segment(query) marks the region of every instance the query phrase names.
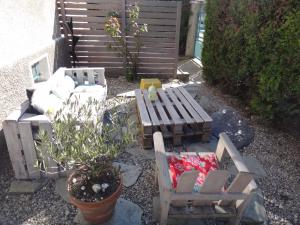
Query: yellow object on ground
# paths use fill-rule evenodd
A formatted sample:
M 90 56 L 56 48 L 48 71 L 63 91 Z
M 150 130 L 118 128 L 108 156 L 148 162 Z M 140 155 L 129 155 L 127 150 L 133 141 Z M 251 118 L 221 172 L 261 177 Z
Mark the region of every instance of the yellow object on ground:
M 161 83 L 159 79 L 141 79 L 140 85 L 140 89 L 147 89 L 152 85 L 156 87 L 157 88 L 161 88 L 161 86 L 162 88 Z

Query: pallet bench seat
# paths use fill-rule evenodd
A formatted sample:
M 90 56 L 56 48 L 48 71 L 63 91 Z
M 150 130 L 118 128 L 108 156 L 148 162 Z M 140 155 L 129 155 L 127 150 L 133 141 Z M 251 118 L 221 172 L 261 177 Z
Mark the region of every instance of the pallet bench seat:
M 35 148 L 35 142 L 39 129 L 45 130 L 50 135 L 52 135 L 52 129 L 50 119 L 45 115 L 40 115 L 29 113 L 28 111 L 30 104 L 28 100 L 26 100 L 3 121 L 3 128 L 9 154 L 16 179 L 36 179 L 40 178 L 42 174 L 40 170 L 35 166 L 38 160 L 38 155 Z M 106 80 L 104 74 L 104 68 L 73 68 L 69 69 L 65 68 L 61 68 L 55 73 L 65 73 L 62 75 L 72 77 L 75 82 L 79 85 L 92 84 L 99 84 L 105 88 L 105 95 L 101 95 L 102 100 L 105 100 L 107 91 Z M 44 160 L 48 165 L 47 171 L 45 171 L 44 176 L 54 178 L 65 172 L 60 170 L 60 166 L 44 153 L 42 153 L 46 156 Z
M 136 102 L 139 119 L 141 126 L 143 145 L 144 149 L 153 148 L 153 133 L 156 131 L 161 131 L 166 142 L 168 139 L 175 145 L 180 145 L 183 137 L 193 137 L 197 136 L 201 140 L 205 142 L 208 141 L 211 133 L 211 127 L 212 119 L 195 100 L 183 87 L 178 87 L 176 88 L 169 88 L 165 90 L 161 89 L 157 89 L 158 100 L 151 102 L 148 96 L 148 91 L 139 89 L 135 90 Z
M 257 187 L 252 174 L 245 165 L 242 158 L 229 138 L 225 133 L 221 133 L 215 154 L 219 165 L 219 169 L 211 170 L 206 177 L 199 191 L 194 190 L 195 184 L 199 175 L 199 171 L 193 169 L 183 172 L 180 176 L 175 189 L 172 184 L 172 180 L 168 160 L 169 155 L 196 155 L 201 153 L 189 152 L 176 153 L 165 151 L 163 136 L 161 132 L 155 132 L 153 136 L 156 162 L 156 179 L 159 189 L 159 200 L 158 205 L 160 214 L 157 219 L 161 225 L 166 225 L 171 218 L 185 219 L 203 219 L 212 218 L 225 220 L 229 220 L 231 225 L 238 225 L 245 209 L 253 196 Z M 225 153 L 227 153 L 234 164 L 238 171 L 237 175 L 231 179 L 228 170 L 221 169 Z

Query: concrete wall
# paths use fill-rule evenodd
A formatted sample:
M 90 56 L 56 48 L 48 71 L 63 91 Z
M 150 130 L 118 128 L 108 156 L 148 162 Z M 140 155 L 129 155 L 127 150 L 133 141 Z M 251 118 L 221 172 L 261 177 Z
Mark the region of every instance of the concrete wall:
M 59 67 L 64 66 L 68 66 L 67 57 L 67 53 L 64 40 L 60 34 L 55 4 L 55 0 L 13 0 L 15 1 L 0 0 L 0 4 L 1 8 L 0 13 L 0 90 L 0 131 L 2 128 L 2 122 L 11 111 L 26 99 L 26 88 L 31 87 L 33 83 L 33 80 L 29 65 L 35 59 L 46 53 L 48 54 L 51 72 L 53 72 Z M 3 138 L 0 132 L 0 147 Z

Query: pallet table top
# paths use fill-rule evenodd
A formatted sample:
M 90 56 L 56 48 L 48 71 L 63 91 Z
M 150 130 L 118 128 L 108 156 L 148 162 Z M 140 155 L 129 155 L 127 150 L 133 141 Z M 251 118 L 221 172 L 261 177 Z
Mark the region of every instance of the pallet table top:
M 182 87 L 175 88 L 169 88 L 165 90 L 161 89 L 157 89 L 158 100 L 151 102 L 148 96 L 148 91 L 139 89 L 135 90 L 138 111 L 140 120 L 144 130 L 144 134 L 152 134 L 152 128 L 155 127 L 173 126 L 196 125 L 201 125 L 204 129 L 209 128 L 212 121 L 212 119 L 203 109 L 189 93 Z

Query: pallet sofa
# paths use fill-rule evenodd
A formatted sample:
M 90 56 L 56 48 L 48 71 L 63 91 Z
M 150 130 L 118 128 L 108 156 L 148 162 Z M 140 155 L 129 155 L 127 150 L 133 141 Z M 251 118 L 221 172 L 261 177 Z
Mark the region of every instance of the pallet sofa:
M 203 219 L 212 218 L 225 220 L 229 220 L 229 224 L 234 225 L 238 225 L 245 209 L 255 193 L 257 186 L 253 178 L 253 174 L 248 170 L 243 161 L 242 158 L 229 138 L 225 133 L 221 133 L 219 141 L 215 153 L 207 152 L 196 153 L 194 152 L 184 152 L 178 153 L 170 152 L 166 152 L 163 139 L 161 132 L 157 132 L 153 134 L 156 162 L 156 181 L 159 187 L 159 200 L 154 203 L 154 207 L 158 207 L 158 212 L 155 219 L 159 221 L 161 225 L 165 225 L 173 219 Z M 236 177 L 231 177 L 228 171 L 222 167 L 225 153 L 229 155 L 238 171 Z M 182 172 L 174 178 L 174 167 L 179 169 Z M 178 161 L 182 160 L 186 160 L 183 165 Z M 203 170 L 198 169 L 199 164 Z M 214 155 L 213 159 L 210 157 Z
M 32 113 L 32 102 L 28 100 L 23 103 L 6 118 L 3 122 L 3 128 L 6 141 L 10 158 L 16 179 L 39 179 L 41 175 L 40 169 L 35 166 L 37 162 L 38 158 L 35 148 L 35 139 L 39 129 L 44 129 L 50 136 L 52 132 L 51 123 L 49 119 L 45 114 L 39 113 Z M 54 79 L 59 83 L 60 79 L 65 76 L 71 77 L 76 85 L 74 90 L 70 94 L 68 98 L 72 98 L 75 96 L 79 96 L 79 104 L 84 104 L 88 97 L 90 96 L 100 101 L 105 100 L 107 95 L 107 85 L 104 73 L 104 68 L 74 68 L 70 69 L 64 68 L 60 68 L 43 84 L 44 86 L 38 87 L 34 92 L 38 91 L 38 88 L 43 88 L 54 81 Z M 48 168 L 46 173 L 43 174 L 48 177 L 57 177 L 61 173 L 59 165 L 49 157 L 47 157 L 46 162 L 49 168 Z M 84 96 L 81 99 L 80 96 Z

